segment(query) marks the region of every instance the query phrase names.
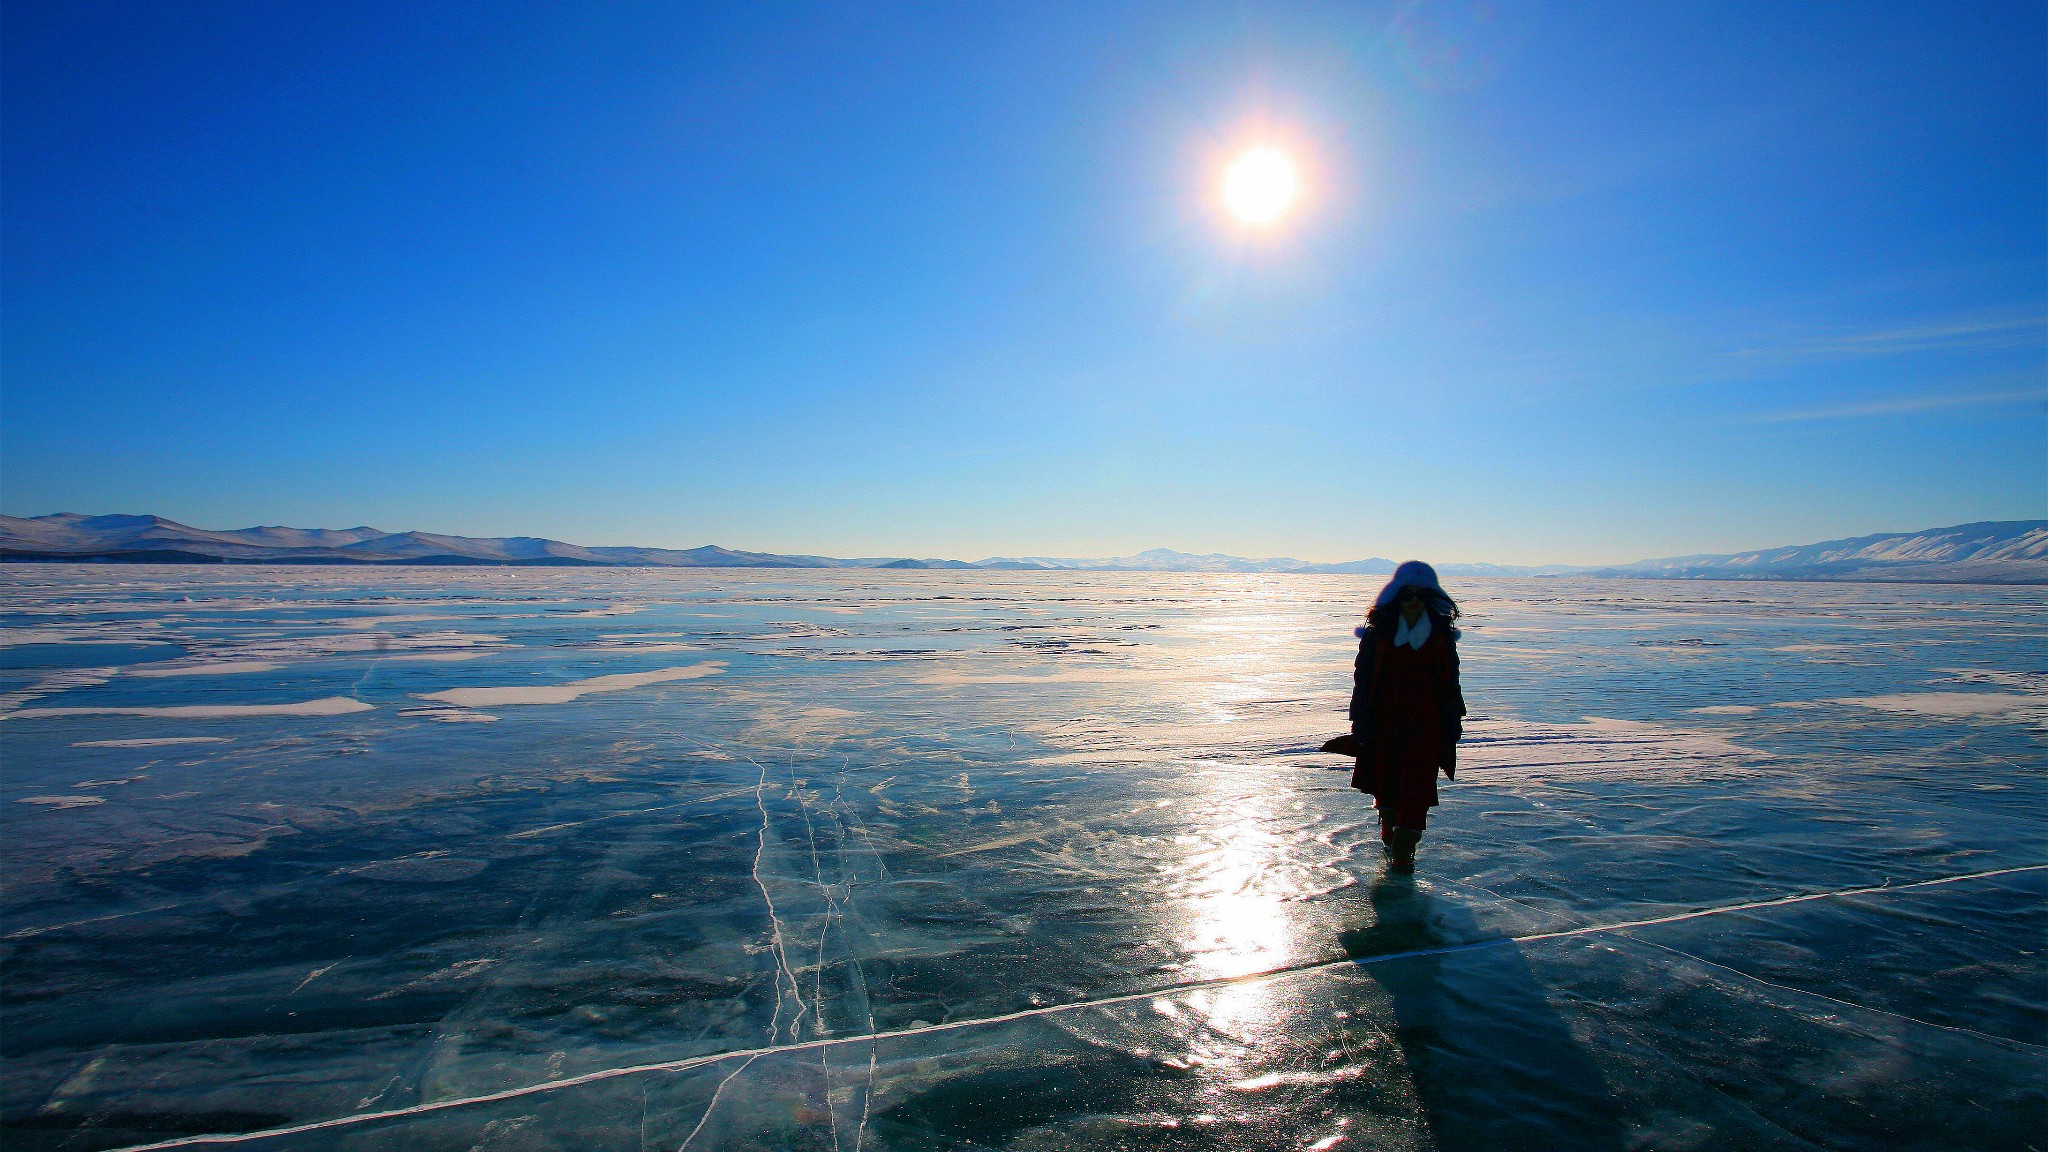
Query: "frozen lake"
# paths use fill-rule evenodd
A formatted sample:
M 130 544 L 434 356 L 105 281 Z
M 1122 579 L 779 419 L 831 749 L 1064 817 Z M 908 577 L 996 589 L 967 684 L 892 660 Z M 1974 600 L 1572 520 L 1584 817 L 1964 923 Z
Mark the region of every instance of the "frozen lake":
M 1368 577 L 729 570 L 16 567 L 0 568 L 0 749 L 4 749 L 5 1143 L 12 1150 L 188 1145 L 274 1149 L 786 1149 L 2025 1148 L 2048 1132 L 2048 589 L 1459 579 L 1469 737 L 1410 880 L 1386 878 L 1369 803 L 1314 745 L 1340 730 Z

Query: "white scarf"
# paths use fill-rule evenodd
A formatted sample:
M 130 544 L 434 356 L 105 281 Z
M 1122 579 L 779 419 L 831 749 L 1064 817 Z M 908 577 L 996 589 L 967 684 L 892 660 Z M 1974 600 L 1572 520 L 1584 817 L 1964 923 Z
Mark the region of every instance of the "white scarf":
M 1393 643 L 1396 647 L 1404 645 L 1419 651 L 1431 633 L 1430 615 L 1425 611 L 1411 628 L 1404 614 L 1399 616 L 1399 624 Z

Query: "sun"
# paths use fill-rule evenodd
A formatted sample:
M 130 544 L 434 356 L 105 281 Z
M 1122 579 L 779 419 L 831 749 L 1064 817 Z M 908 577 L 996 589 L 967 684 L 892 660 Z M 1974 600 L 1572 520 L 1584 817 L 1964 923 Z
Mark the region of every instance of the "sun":
M 1264 225 L 1273 223 L 1286 214 L 1299 197 L 1300 185 L 1294 162 L 1284 153 L 1271 147 L 1258 147 L 1247 151 L 1232 162 L 1225 175 L 1223 193 L 1225 202 L 1234 215 L 1247 224 Z

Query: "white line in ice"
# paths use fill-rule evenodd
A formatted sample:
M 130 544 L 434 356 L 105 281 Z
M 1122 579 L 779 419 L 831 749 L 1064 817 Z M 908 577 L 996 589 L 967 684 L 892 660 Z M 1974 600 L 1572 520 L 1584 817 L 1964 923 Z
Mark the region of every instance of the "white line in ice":
M 287 994 L 285 998 L 290 997 L 327 972 L 339 965 L 341 961 L 337 960 L 326 965 L 313 969 Z
M 49 925 L 26 927 L 9 932 L 0 938 L 9 940 L 25 938 L 65 929 L 183 907 L 188 901 L 172 903 Z
M 1189 983 L 990 1016 L 859 1035 L 833 1037 L 710 1054 L 663 1062 L 607 1069 L 497 1092 L 312 1121 L 297 1125 L 240 1133 L 190 1136 L 157 1143 L 122 1147 L 110 1152 L 157 1152 L 165 1149 L 238 1144 L 513 1099 L 634 1075 L 687 1070 L 736 1059 L 746 1060 L 837 1045 L 876 1042 L 1006 1023 L 1086 1009 L 1107 1007 L 1202 989 L 1237 985 L 1324 970 L 1471 951 L 1680 922 L 1715 915 L 1849 896 L 1894 892 L 1995 877 L 2048 870 L 2048 863 L 2010 867 L 1898 884 L 1890 883 L 1753 901 L 1631 921 L 1496 938 L 1359 958 L 1347 958 Z
M 713 1092 L 700 1119 L 678 1148 L 678 1152 L 685 1152 L 700 1133 L 712 1115 L 726 1086 L 749 1067 L 758 1056 L 751 1056 L 723 1078 Z
M 789 963 L 783 925 L 761 871 L 768 836 L 771 830 L 771 821 L 765 805 L 764 795 L 767 783 L 767 770 L 762 763 L 747 757 L 759 769 L 759 779 L 754 790 L 756 804 L 761 816 L 761 827 L 751 874 L 762 897 L 771 932 L 771 951 L 778 968 L 775 986 L 776 1000 L 769 1031 L 771 1043 L 780 1032 L 783 1003 L 783 980 L 787 979 L 790 997 L 796 1001 L 797 1011 L 790 1024 L 790 1037 L 792 1045 L 796 1043 L 798 1025 L 808 1008 L 803 1002 L 798 981 Z
M 1996 1036 L 1959 1025 L 1938 1023 L 1891 1010 L 1840 999 L 1807 989 L 1778 983 L 1734 967 L 1655 941 L 1631 938 L 1635 943 L 1665 951 L 1708 967 L 1719 969 L 1744 980 L 1781 991 L 1819 999 L 1848 1008 L 1891 1017 L 1924 1027 L 1964 1033 L 1981 1039 L 2039 1049 L 2042 1045 Z
M 754 792 L 752 788 L 743 787 L 673 804 L 611 813 L 582 820 L 547 825 L 509 834 L 507 838 L 528 838 L 548 832 L 604 821 L 642 815 L 721 800 Z

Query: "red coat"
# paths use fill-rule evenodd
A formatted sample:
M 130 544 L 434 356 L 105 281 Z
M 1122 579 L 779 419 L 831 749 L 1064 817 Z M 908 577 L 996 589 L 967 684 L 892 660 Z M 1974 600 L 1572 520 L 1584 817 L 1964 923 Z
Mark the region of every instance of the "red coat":
M 1430 636 L 1418 650 L 1392 644 L 1393 627 L 1369 626 L 1364 631 L 1356 664 L 1351 716 L 1357 746 L 1362 751 L 1353 774 L 1352 785 L 1385 803 L 1437 805 L 1436 772 L 1441 768 L 1448 778 L 1455 775 L 1455 750 L 1466 711 L 1461 691 L 1454 632 L 1448 621 L 1433 620 Z

